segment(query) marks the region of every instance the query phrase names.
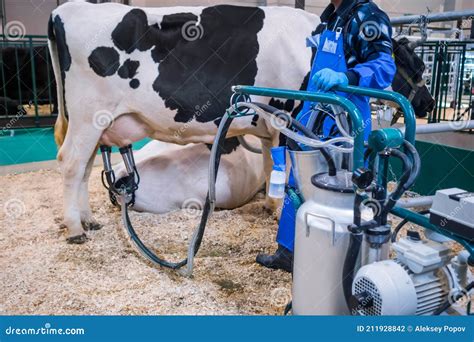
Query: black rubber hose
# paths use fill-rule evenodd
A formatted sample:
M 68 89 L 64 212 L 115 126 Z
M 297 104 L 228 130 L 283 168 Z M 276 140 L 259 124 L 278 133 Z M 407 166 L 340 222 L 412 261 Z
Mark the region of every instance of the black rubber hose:
M 401 151 L 395 149 L 390 152 L 390 155 L 397 158 L 401 160 L 403 169 L 403 173 L 400 179 L 396 188 L 390 195 L 380 215 L 382 217 L 388 214 L 395 205 L 398 200 L 403 194 L 411 185 L 408 183 L 411 178 L 412 172 L 413 174 L 412 164 L 409 157 Z
M 337 172 L 337 169 L 333 158 L 330 153 L 329 153 L 327 148 L 318 148 L 321 152 L 327 163 L 328 167 L 328 172 L 329 176 L 335 176 Z M 293 120 L 290 116 L 290 123 L 298 130 L 308 137 L 316 140 L 320 138 L 319 137 L 306 127 L 299 122 L 295 120 Z
M 294 120 L 291 116 L 276 108 L 272 106 L 260 103 L 253 103 L 258 106 L 267 112 L 270 112 L 278 116 L 283 116 L 288 123 L 307 137 L 312 139 L 319 140 L 319 137 L 315 134 L 312 131 L 296 120 Z M 330 176 L 335 176 L 337 172 L 337 169 L 333 158 L 326 148 L 322 147 L 323 148 L 315 148 L 320 150 L 328 165 L 328 172 Z
M 416 149 L 411 143 L 405 140 L 403 146 L 405 147 L 405 151 L 406 153 L 407 151 L 411 158 L 412 162 L 412 172 L 410 177 L 405 186 L 405 191 L 407 190 L 413 185 L 417 178 L 420 172 L 421 168 L 421 160 L 417 150 Z
M 292 309 L 292 301 L 288 302 L 290 303 L 287 303 L 286 307 L 285 305 L 284 314 L 285 316 L 289 314 L 289 313 Z
M 397 236 L 405 224 L 409 222 L 408 219 L 405 218 L 396 226 L 392 233 L 391 238 L 391 242 L 393 243 L 397 241 Z M 427 210 L 421 210 L 423 211 L 419 211 L 418 214 L 425 215 L 429 213 L 431 211 Z
M 225 147 L 224 145 L 227 133 L 233 120 L 233 117 L 228 117 L 223 128 L 222 133 L 219 137 L 217 142 L 219 147 L 217 150 L 214 166 L 215 164 L 215 172 L 214 179 L 217 180 L 217 176 L 221 157 Z M 202 215 L 199 228 L 196 241 L 195 242 L 195 248 L 194 255 L 196 255 L 200 247 L 204 233 L 206 224 L 210 213 L 210 208 L 211 206 L 209 198 L 209 192 L 206 197 L 206 203 L 205 203 L 203 215 Z
M 354 274 L 357 261 L 361 248 L 363 237 L 363 232 L 351 232 L 349 244 L 348 248 L 344 262 L 343 268 L 342 281 L 344 296 L 349 311 L 351 311 L 350 299 L 352 295 L 352 286 L 354 278 Z
M 463 297 L 463 293 L 460 293 L 455 297 L 453 301 L 449 300 L 447 300 L 432 314 L 435 315 L 439 315 L 449 308 L 450 306 L 458 300 Z M 474 281 L 472 281 L 466 286 L 463 292 L 468 293 L 474 288 Z
M 152 262 L 166 268 L 174 269 L 178 269 L 186 265 L 188 261 L 188 257 L 178 262 L 171 262 L 159 257 L 146 246 L 141 240 L 134 229 L 128 214 L 128 207 L 126 204 L 123 208 L 122 213 L 124 216 L 126 228 L 130 237 L 143 255 Z M 208 218 L 209 218 L 211 207 L 209 192 L 206 197 L 206 201 L 203 210 L 199 227 L 198 228 L 196 238 L 194 244 L 194 255 L 196 255 L 199 250 L 204 234 Z M 224 142 L 229 128 L 233 119 L 232 117 L 228 117 L 226 120 L 222 129 L 222 133 L 217 141 L 218 146 L 214 164 L 215 166 L 215 177 L 217 177 L 218 170 L 221 156 L 224 149 Z
M 347 305 L 348 309 L 351 310 L 350 302 L 350 298 L 352 294 L 352 285 L 354 277 L 354 273 L 357 261 L 360 251 L 362 243 L 363 235 L 362 231 L 358 230 L 361 224 L 361 212 L 360 208 L 364 199 L 362 195 L 356 194 L 353 211 L 354 211 L 354 225 L 357 230 L 352 229 L 351 232 L 349 244 L 346 254 L 343 266 L 342 281 L 344 297 Z

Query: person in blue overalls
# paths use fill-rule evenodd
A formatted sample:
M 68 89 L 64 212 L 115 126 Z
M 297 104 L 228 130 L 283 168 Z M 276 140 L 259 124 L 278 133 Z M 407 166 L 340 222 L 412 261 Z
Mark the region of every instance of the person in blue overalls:
M 370 0 L 332 0 L 321 16 L 321 22 L 312 36 L 307 39 L 308 46 L 315 52 L 307 90 L 325 92 L 337 85 L 353 85 L 381 89 L 388 87 L 391 83 L 396 72 L 396 67 L 392 55 L 391 28 L 390 21 L 386 13 Z M 291 272 L 292 266 L 296 211 L 291 202 L 285 198 L 277 235 L 278 248 L 273 255 L 259 254 L 256 261 L 263 266 L 274 269 L 280 269 Z M 364 135 L 366 139 L 371 130 L 371 116 L 368 98 L 361 96 L 339 93 L 351 100 L 362 112 L 365 128 Z M 306 125 L 312 104 L 305 101 L 302 109 L 296 119 Z M 335 123 L 330 117 L 326 117 L 323 122 L 323 132 L 325 136 L 331 136 L 334 132 Z M 290 175 L 289 186 L 293 185 L 293 180 Z

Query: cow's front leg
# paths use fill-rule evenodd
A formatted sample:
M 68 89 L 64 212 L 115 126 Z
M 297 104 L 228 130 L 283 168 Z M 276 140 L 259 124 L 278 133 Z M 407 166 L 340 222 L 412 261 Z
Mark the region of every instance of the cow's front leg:
M 77 244 L 84 243 L 87 239 L 82 223 L 84 218 L 92 222 L 92 216 L 90 212 L 89 203 L 83 203 L 88 201 L 87 189 L 87 184 L 90 171 L 87 167 L 91 167 L 90 163 L 98 141 L 100 136 L 100 132 L 77 132 L 73 131 L 73 127 L 69 127 L 65 140 L 58 154 L 58 160 L 61 170 L 63 178 L 64 218 L 64 222 L 68 229 L 67 242 Z M 86 204 L 86 209 L 83 208 Z
M 278 136 L 275 138 L 261 138 L 262 148 L 263 163 L 265 175 L 266 189 L 265 208 L 273 213 L 279 207 L 281 201 L 268 196 L 268 191 L 270 183 L 270 176 L 272 171 L 273 163 L 270 149 L 275 146 L 277 146 Z

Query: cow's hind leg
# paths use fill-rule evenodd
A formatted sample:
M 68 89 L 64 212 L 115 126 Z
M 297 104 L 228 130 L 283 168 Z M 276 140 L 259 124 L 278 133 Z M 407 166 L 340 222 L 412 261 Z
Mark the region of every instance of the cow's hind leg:
M 71 121 L 64 143 L 58 154 L 58 159 L 63 177 L 64 217 L 64 222 L 68 229 L 67 242 L 76 244 L 85 242 L 87 238 L 82 225 L 83 218 L 92 221 L 90 209 L 88 203 L 86 203 L 86 210 L 83 203 L 88 201 L 87 188 L 88 179 L 93 160 L 92 157 L 102 132 L 94 127 L 89 126 L 84 123 L 79 123 L 79 127 L 75 127 Z
M 88 183 L 91 172 L 97 151 L 97 149 L 95 149 L 92 155 L 87 163 L 85 173 L 81 183 L 80 198 L 79 204 L 80 208 L 81 222 L 84 230 L 98 230 L 102 228 L 102 225 L 93 218 L 92 213 L 90 206 L 89 198 Z

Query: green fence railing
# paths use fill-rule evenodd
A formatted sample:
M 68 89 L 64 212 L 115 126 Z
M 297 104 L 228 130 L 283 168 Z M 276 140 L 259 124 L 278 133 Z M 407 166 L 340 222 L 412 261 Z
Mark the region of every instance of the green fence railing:
M 36 127 L 49 126 L 53 124 L 56 116 L 57 107 L 56 102 L 56 89 L 53 70 L 49 53 L 46 36 L 30 35 L 23 36 L 18 39 L 9 39 L 4 35 L 0 35 L 0 124 L 2 128 L 27 127 Z
M 422 58 L 426 67 L 425 76 L 427 83 L 429 89 L 436 102 L 434 111 L 429 115 L 428 122 L 455 121 L 465 121 L 474 119 L 474 114 L 472 106 L 473 102 L 474 68 L 474 41 L 429 41 L 418 47 L 416 51 Z

